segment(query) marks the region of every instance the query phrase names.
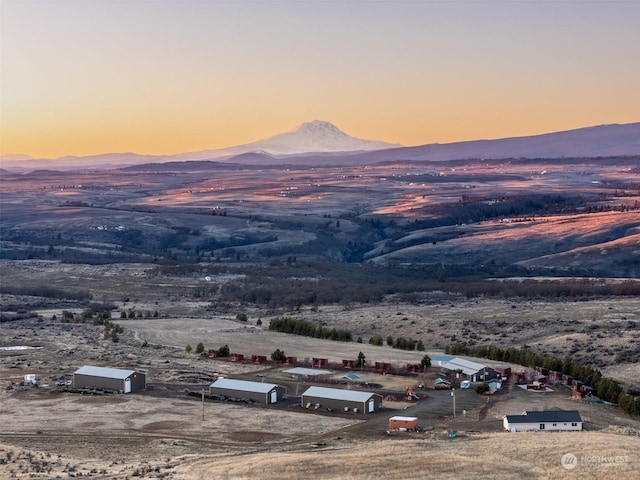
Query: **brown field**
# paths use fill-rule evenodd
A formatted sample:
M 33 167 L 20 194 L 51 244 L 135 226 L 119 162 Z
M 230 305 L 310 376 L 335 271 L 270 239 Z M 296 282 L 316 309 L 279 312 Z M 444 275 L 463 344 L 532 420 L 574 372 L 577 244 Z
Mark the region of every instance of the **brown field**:
M 553 394 L 528 393 L 510 386 L 487 402 L 470 389 L 457 391 L 457 418 L 452 418 L 449 392 L 424 391 L 428 398 L 417 404 L 395 401 L 385 402 L 386 411 L 368 417 L 338 414 L 318 414 L 305 411 L 297 402 L 270 408 L 205 401 L 203 417 L 200 399 L 184 395 L 184 389 L 200 391 L 218 374 L 250 379 L 259 374 L 266 380 L 286 384 L 291 395 L 298 384 L 275 368 L 207 359 L 183 352 L 182 343 L 229 344 L 233 350 L 266 354 L 278 347 L 301 358 L 322 353 L 333 361 L 353 357 L 361 349 L 369 359 L 396 363 L 417 362 L 423 354 L 361 344 L 333 342 L 270 332 L 226 318 L 122 319 L 125 332 L 119 344 L 101 339 L 100 326 L 51 322 L 17 321 L 2 325 L 0 344 L 41 345 L 43 349 L 1 353 L 0 459 L 11 459 L 0 465 L 0 473 L 17 478 L 68 478 L 79 473 L 98 478 L 164 478 L 189 480 L 203 478 L 304 478 L 365 479 L 402 469 L 414 472 L 437 472 L 438 478 L 458 478 L 472 470 L 474 478 L 568 478 L 576 472 L 563 469 L 559 458 L 565 453 L 574 453 L 581 461 L 577 469 L 595 479 L 614 474 L 620 478 L 633 478 L 637 471 L 640 422 L 621 415 L 615 408 L 571 400 L 568 391 L 559 386 Z M 53 382 L 69 375 L 83 363 L 141 368 L 148 373 L 149 388 L 144 394 L 92 397 L 57 392 Z M 514 434 L 501 431 L 503 414 L 556 407 L 580 410 L 588 431 L 578 433 Z M 364 373 L 361 380 L 378 383 L 396 392 L 439 374 L 436 366 L 426 376 L 400 377 Z M 418 416 L 426 432 L 385 435 L 387 417 L 396 413 Z M 327 308 L 313 314 L 363 318 L 373 312 Z M 37 373 L 41 387 L 20 387 L 23 373 Z M 387 317 L 395 316 L 397 305 L 387 307 Z M 456 440 L 447 438 L 452 429 L 458 433 Z M 402 315 L 416 314 L 403 305 Z M 140 348 L 141 340 L 148 339 L 150 347 Z M 477 454 L 489 461 L 477 463 Z M 383 312 L 378 306 L 373 317 Z

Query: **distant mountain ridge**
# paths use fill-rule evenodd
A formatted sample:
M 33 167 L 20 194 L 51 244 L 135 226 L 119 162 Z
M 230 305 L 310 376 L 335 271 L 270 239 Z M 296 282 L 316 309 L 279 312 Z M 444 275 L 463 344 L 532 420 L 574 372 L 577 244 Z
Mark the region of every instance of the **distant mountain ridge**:
M 490 140 L 480 140 L 442 144 L 433 144 L 402 149 L 401 154 L 415 160 L 459 160 L 474 158 L 537 158 L 594 157 L 636 155 L 640 154 L 640 122 L 628 124 L 617 124 L 603 125 L 538 135 Z
M 359 139 L 348 135 L 329 122 L 316 120 L 303 124 L 290 131 L 259 141 L 228 148 L 163 156 L 141 155 L 133 153 L 111 153 L 81 157 L 62 157 L 55 160 L 31 159 L 17 160 L 2 158 L 2 169 L 18 173 L 39 169 L 78 169 L 82 168 L 109 169 L 125 166 L 157 163 L 208 160 L 246 165 L 276 165 L 280 164 L 321 165 L 352 165 L 401 160 L 438 161 L 473 159 L 603 157 L 640 155 L 640 123 L 602 125 L 546 134 L 490 140 L 479 140 L 441 144 L 436 143 L 412 147 L 405 147 L 378 141 Z

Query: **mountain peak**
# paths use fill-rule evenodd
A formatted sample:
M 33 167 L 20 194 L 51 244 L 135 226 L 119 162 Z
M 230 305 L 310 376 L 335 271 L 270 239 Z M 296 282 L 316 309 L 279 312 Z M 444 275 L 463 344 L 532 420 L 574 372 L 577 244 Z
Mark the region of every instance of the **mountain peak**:
M 299 133 L 311 135 L 338 135 L 344 137 L 348 137 L 348 135 L 333 124 L 329 122 L 320 120 L 313 120 L 313 121 L 302 123 L 288 133 Z
M 362 139 L 350 136 L 330 122 L 318 120 L 314 120 L 302 124 L 287 132 L 247 145 L 252 148 L 259 148 L 271 154 L 286 154 L 309 153 L 368 151 L 398 147 L 399 145 L 376 141 Z

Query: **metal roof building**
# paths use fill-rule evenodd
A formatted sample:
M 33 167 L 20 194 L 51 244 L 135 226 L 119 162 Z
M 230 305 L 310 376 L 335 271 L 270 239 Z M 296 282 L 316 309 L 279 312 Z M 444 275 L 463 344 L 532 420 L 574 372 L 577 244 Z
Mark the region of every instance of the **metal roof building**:
M 398 416 L 394 416 L 389 419 L 389 429 L 396 429 L 413 430 L 417 429 L 418 425 L 418 421 L 419 421 L 417 417 Z
M 485 381 L 496 376 L 495 370 L 483 364 L 456 357 L 441 363 L 441 367 L 451 371 L 460 371 L 474 382 L 482 380 Z
M 74 388 L 92 388 L 116 391 L 120 393 L 129 393 L 144 390 L 146 386 L 146 374 L 132 370 L 128 370 L 105 367 L 89 366 L 83 366 L 74 372 L 73 377 L 73 384 Z
M 382 396 L 371 392 L 330 388 L 315 386 L 311 386 L 302 395 L 302 406 L 308 408 L 332 410 L 351 411 L 355 413 L 371 413 L 382 408 Z
M 286 388 L 275 384 L 223 378 L 220 378 L 210 385 L 210 394 L 236 398 L 243 398 L 251 400 L 258 403 L 267 404 L 271 404 L 276 403 L 284 398 L 286 394 Z
M 314 377 L 312 376 L 328 375 L 334 373 L 328 370 L 315 369 L 300 367 L 296 367 L 284 370 L 283 369 L 283 373 L 299 376 L 308 377 L 306 376 Z

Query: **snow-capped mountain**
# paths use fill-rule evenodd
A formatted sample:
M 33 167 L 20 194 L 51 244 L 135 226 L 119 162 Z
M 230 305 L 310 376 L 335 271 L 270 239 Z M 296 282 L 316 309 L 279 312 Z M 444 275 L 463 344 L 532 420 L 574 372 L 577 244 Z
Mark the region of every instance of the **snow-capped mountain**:
M 271 154 L 290 154 L 301 153 L 369 151 L 400 147 L 402 145 L 356 138 L 348 135 L 331 123 L 325 121 L 315 120 L 300 125 L 291 131 L 248 145 L 258 146 L 261 150 Z
M 265 153 L 271 155 L 290 155 L 310 153 L 363 152 L 393 148 L 399 148 L 403 145 L 356 138 L 350 136 L 329 122 L 316 120 L 302 124 L 287 132 L 247 144 L 223 149 L 211 150 L 181 154 L 172 156 L 172 160 L 191 160 L 216 159 L 234 156 L 246 153 Z

